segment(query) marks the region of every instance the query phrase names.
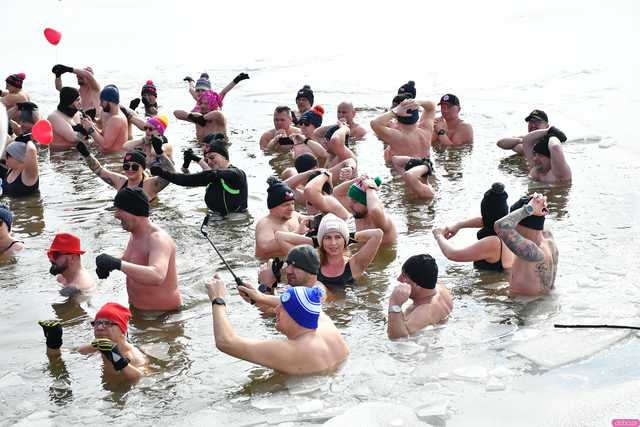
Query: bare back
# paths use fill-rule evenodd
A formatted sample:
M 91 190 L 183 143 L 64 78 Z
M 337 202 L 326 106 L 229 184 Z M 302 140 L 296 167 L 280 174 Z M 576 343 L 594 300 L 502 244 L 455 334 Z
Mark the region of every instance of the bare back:
M 450 294 L 447 288 L 439 284 L 436 285 L 437 292 L 430 302 L 418 305 L 412 304 L 405 312 L 405 317 L 410 331 L 416 331 L 430 325 L 441 323 L 447 319 L 453 308 L 453 302 Z

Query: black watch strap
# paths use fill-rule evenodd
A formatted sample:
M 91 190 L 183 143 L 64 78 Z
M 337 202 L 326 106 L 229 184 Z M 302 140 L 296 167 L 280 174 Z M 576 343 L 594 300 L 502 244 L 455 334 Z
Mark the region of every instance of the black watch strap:
M 215 298 L 211 301 L 212 305 L 226 305 L 225 299 L 218 297 L 216 298 Z

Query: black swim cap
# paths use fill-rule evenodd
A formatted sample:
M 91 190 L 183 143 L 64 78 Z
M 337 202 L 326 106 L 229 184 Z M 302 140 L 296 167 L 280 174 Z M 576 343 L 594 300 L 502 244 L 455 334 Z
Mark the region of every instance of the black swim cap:
M 406 274 L 409 278 L 419 286 L 426 289 L 434 289 L 437 281 L 438 273 L 438 267 L 433 257 L 427 254 L 421 254 L 419 255 L 414 255 L 406 260 L 402 267 L 402 272 Z
M 303 153 L 295 159 L 294 166 L 298 173 L 302 173 L 313 169 L 318 166 L 318 160 L 313 154 L 309 153 Z
M 544 230 L 544 225 L 545 217 L 543 216 L 530 215 L 519 222 L 519 225 L 530 229 L 537 230 Z M 528 196 L 523 196 L 515 203 L 511 206 L 510 211 L 512 212 L 526 205 L 532 198 Z
M 126 188 L 119 190 L 114 199 L 114 206 L 117 208 L 136 216 L 144 217 L 148 217 L 150 208 L 148 197 L 142 188 L 137 187 L 133 188 L 125 187 Z

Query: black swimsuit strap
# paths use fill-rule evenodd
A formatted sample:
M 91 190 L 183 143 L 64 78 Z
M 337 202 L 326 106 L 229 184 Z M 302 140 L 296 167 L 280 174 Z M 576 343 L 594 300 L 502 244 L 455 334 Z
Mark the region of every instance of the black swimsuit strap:
M 8 251 L 14 244 L 19 243 L 24 243 L 21 241 L 16 241 L 14 240 L 4 249 L 0 251 L 0 255 L 1 255 Z

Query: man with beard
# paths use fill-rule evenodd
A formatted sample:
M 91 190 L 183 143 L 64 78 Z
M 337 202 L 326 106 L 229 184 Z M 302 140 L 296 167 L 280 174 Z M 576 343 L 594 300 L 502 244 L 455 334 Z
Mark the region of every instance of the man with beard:
M 460 102 L 458 97 L 452 94 L 445 94 L 440 100 L 438 104 L 441 108 L 441 117 L 436 118 L 434 122 L 434 132 L 432 133 L 431 142 L 434 143 L 438 142 L 444 146 L 452 146 L 454 147 L 473 143 L 473 129 L 471 125 L 465 122 L 459 117 L 460 107 Z
M 535 109 L 524 119 L 527 124 L 528 132 L 533 132 L 534 130 L 545 129 L 549 129 L 549 120 L 547 114 L 541 110 Z M 519 154 L 523 154 L 523 144 L 522 144 L 524 136 L 517 136 L 519 137 L 503 138 L 497 142 L 497 146 L 508 151 L 509 149 Z
M 80 238 L 70 233 L 57 233 L 47 253 L 49 259 L 51 263 L 50 273 L 56 277 L 57 281 L 61 284 L 62 288 L 59 292 L 64 296 L 71 296 L 90 291 L 94 289 L 96 285 L 95 281 L 82 265 L 81 256 L 86 252 L 80 248 Z
M 122 151 L 124 143 L 127 142 L 128 132 L 126 118 L 119 108 L 120 97 L 118 88 L 114 85 L 108 85 L 100 92 L 100 104 L 102 108 L 101 120 L 102 124 L 102 129 L 98 129 L 94 121 L 89 117 L 83 117 L 82 122 L 82 126 L 98 145 L 103 153 L 110 153 Z
M 149 220 L 149 201 L 143 190 L 139 187 L 131 188 L 127 187 L 119 191 L 114 200 L 115 216 L 121 223 L 123 229 L 130 232 L 131 236 L 122 257 L 118 258 L 103 253 L 96 258 L 96 273 L 100 279 L 106 279 L 112 270 L 121 270 L 127 277 L 126 282 L 130 305 L 141 310 L 168 311 L 178 310 L 182 303 L 181 295 L 178 287 L 176 265 L 176 246 L 174 241 L 168 233 Z
M 300 133 L 300 130 L 292 125 L 292 119 L 290 107 L 285 106 L 279 106 L 275 108 L 273 116 L 274 129 L 265 132 L 260 139 L 260 148 L 263 149 L 284 147 L 288 150 L 293 143 L 289 137 L 293 134 Z
M 55 76 L 55 88 L 59 91 L 63 88 L 61 76 L 66 73 L 72 73 L 76 75 L 81 99 L 81 109 L 94 120 L 96 117 L 98 108 L 100 105 L 100 96 L 101 87 L 94 77 L 92 68 L 88 66 L 83 69 L 66 66 L 61 64 L 57 64 L 51 69 Z
M 547 129 L 542 129 L 533 131 L 524 137 L 522 145 L 524 155 L 530 168 L 529 177 L 534 180 L 546 183 L 566 183 L 570 182 L 572 178 L 572 174 L 563 151 L 561 143 L 567 140 L 566 134 L 553 126 Z
M 49 147 L 54 150 L 64 150 L 74 148 L 78 142 L 84 139 L 76 132 L 81 131 L 86 133 L 80 124 L 81 116 L 79 109 L 81 104 L 79 91 L 71 87 L 61 87 L 59 94 L 59 102 L 56 111 L 52 112 L 48 117 L 53 129 L 53 140 Z

